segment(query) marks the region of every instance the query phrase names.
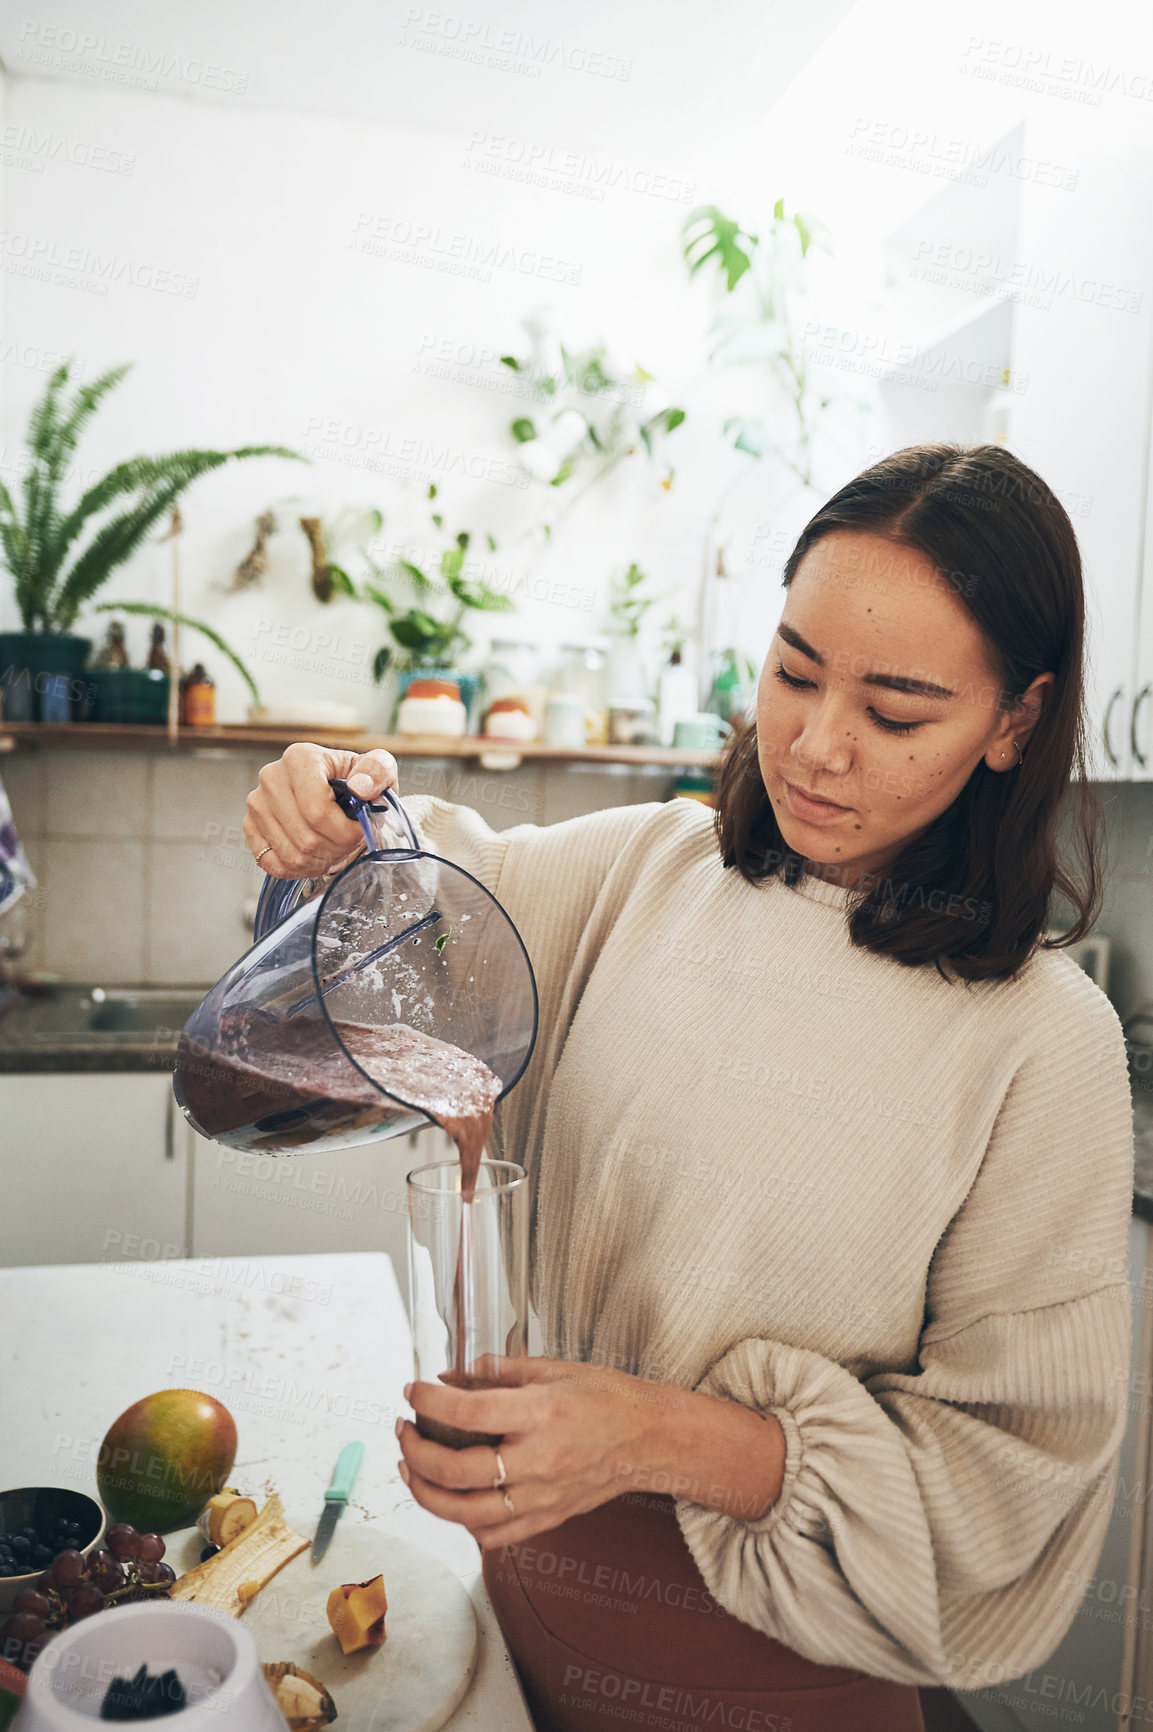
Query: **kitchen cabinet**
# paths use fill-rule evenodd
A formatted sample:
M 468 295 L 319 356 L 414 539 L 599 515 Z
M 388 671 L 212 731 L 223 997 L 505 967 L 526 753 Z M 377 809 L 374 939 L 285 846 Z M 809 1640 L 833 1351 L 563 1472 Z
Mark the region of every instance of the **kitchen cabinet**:
M 1088 1581 L 1072 1575 L 1062 1586 L 1079 1599 L 1078 1611 L 1068 1632 L 1052 1656 L 1027 1675 L 979 1692 L 956 1692 L 957 1699 L 982 1732 L 1017 1732 L 1037 1725 L 1039 1716 L 1075 1725 L 1083 1732 L 1123 1732 L 1131 1724 L 1144 1724 L 1153 1709 L 1153 1571 L 1149 1570 L 1153 1530 L 1149 1517 L 1151 1415 L 1153 1403 L 1153 1258 L 1150 1254 L 1153 1226 L 1135 1216 L 1130 1229 L 1129 1272 L 1132 1295 L 1133 1355 L 1129 1389 L 1129 1417 L 1110 1522 L 1099 1561 Z
M 405 1175 L 415 1167 L 456 1157 L 455 1147 L 437 1126 L 355 1149 L 259 1157 L 234 1151 L 194 1134 L 173 1099 L 170 1072 L 7 1073 L 0 1077 L 5 1198 L 0 1214 L 0 1266 L 102 1262 L 153 1262 L 190 1256 L 209 1258 L 376 1251 L 388 1253 L 407 1305 L 407 1225 Z
M 1136 772 L 1131 728 L 1136 696 L 1134 652 L 1143 597 L 1142 542 L 1145 518 L 1153 296 L 1153 229 L 1138 213 L 1148 211 L 1152 187 L 1149 116 L 1112 112 L 1107 126 L 1092 108 L 1065 111 L 1030 120 L 1025 141 L 1030 161 L 1056 163 L 1076 178 L 1075 189 L 1022 187 L 1017 254 L 1026 268 L 1028 288 L 1014 307 L 1013 365 L 1028 387 L 1010 398 L 1008 433 L 1012 449 L 1049 481 L 1070 512 L 1084 560 L 1087 598 L 1087 692 L 1096 775 L 1104 779 L 1126 779 Z
M 884 242 L 893 329 L 879 386 L 886 450 L 925 440 L 1003 443 L 1041 476 L 1068 511 L 1081 548 L 1086 590 L 1086 685 L 1090 777 L 1102 780 L 1153 777 L 1153 557 L 1145 534 L 1153 347 L 1153 227 L 1145 220 L 1153 190 L 1153 131 L 1136 103 L 1114 105 L 1107 126 L 1096 108 L 1045 103 L 901 225 Z
M 1129 731 L 1130 779 L 1137 781 L 1153 779 L 1153 390 L 1150 391 L 1150 435 L 1147 441 L 1150 463 L 1145 504 L 1143 565 L 1132 687 L 1134 695 L 1129 715 Z
M 188 1255 L 187 1212 L 192 1134 L 175 1106 L 168 1073 L 83 1072 L 64 1074 L 6 1074 L 0 1080 L 3 1126 L 4 1203 L 0 1213 L 0 1263 L 7 1266 L 172 1258 Z

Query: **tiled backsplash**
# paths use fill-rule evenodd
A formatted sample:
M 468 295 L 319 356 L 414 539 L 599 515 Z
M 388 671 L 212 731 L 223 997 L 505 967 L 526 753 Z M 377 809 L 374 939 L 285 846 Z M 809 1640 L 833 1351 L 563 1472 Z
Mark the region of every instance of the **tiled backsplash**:
M 57 751 L 6 755 L 0 765 L 18 834 L 38 879 L 38 889 L 23 900 L 30 943 L 23 964 L 88 984 L 207 984 L 219 977 L 250 943 L 253 908 L 263 877 L 251 858 L 241 830 L 246 797 L 272 752 L 251 755 L 209 751 L 194 755 L 117 751 Z M 432 794 L 477 808 L 495 830 L 526 822 L 549 824 L 593 809 L 664 798 L 670 786 L 669 771 L 613 766 L 523 764 L 516 772 L 486 772 L 466 762 L 406 758 L 401 764 L 401 792 Z
M 102 752 L 87 751 L 13 754 L 0 760 L 17 830 L 41 885 L 26 901 L 31 940 L 26 963 L 83 982 L 198 984 L 214 981 L 246 947 L 261 877 L 240 832 L 246 796 L 270 754 Z M 666 797 L 670 780 L 667 770 L 526 763 L 514 772 L 484 772 L 467 762 L 407 758 L 401 765 L 401 792 L 430 793 L 477 808 L 495 830 L 526 822 L 549 824 L 590 810 Z M 1112 939 L 1109 993 L 1123 1018 L 1153 997 L 1153 783 L 1098 784 L 1107 823 L 1105 902 L 1096 929 Z

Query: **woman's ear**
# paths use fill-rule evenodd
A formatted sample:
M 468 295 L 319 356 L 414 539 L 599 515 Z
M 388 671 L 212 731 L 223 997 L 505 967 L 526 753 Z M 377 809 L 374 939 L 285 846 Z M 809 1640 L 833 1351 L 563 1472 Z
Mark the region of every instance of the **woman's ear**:
M 1016 768 L 1020 761 L 1018 750 L 1022 755 L 1055 684 L 1055 673 L 1048 671 L 1036 676 L 1011 709 L 1007 711 L 1001 725 L 986 754 L 986 762 L 990 768 L 996 770 Z

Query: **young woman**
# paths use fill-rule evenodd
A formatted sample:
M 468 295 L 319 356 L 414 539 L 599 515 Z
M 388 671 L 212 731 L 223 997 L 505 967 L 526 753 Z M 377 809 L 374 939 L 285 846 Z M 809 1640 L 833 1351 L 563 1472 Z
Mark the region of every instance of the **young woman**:
M 1084 777 L 1081 562 L 1068 516 L 1042 481 L 1002 448 L 927 446 L 896 453 L 844 486 L 803 531 L 783 576 L 788 598 L 760 678 L 755 721 L 729 745 L 713 814 L 691 801 L 644 805 L 494 833 L 475 812 L 427 796 L 408 802 L 428 846 L 478 875 L 517 922 L 539 977 L 541 1029 L 529 1071 L 498 1110 L 493 1153 L 525 1164 L 533 1189 L 533 1297 L 549 1355 L 525 1361 L 514 1388 L 466 1392 L 419 1382 L 407 1392 L 418 1414 L 503 1435 L 501 1448 L 445 1449 L 400 1423 L 401 1472 L 419 1504 L 472 1530 L 483 1548 L 484 1575 L 539 1726 L 791 1727 L 792 1732 L 904 1732 L 921 1726 L 917 1684 L 976 1688 L 1023 1674 L 1053 1653 L 1104 1541 L 1126 1421 L 1130 1304 L 1125 1265 L 1134 1160 L 1124 1038 L 1111 1002 L 1046 934 L 1055 890 L 1074 908 L 1066 943 L 1086 933 L 1100 906 L 1099 817 Z M 298 744 L 262 772 L 244 824 L 253 855 L 276 876 L 324 875 L 352 857 L 357 832 L 331 801 L 326 778 L 343 774 L 364 795 L 397 784 L 395 760 Z M 1058 863 L 1057 820 L 1076 795 L 1082 871 Z

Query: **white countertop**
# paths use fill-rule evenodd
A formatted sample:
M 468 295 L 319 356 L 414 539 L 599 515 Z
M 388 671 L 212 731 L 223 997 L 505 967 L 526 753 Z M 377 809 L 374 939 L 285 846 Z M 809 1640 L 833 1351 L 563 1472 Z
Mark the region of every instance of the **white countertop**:
M 391 1262 L 384 1253 L 346 1253 L 0 1269 L 0 1313 L 5 1319 L 0 1355 L 0 1470 L 7 1486 L 56 1484 L 95 1494 L 95 1459 L 110 1421 L 140 1397 L 162 1388 L 191 1387 L 215 1395 L 236 1420 L 240 1444 L 232 1480 L 248 1490 L 278 1491 L 301 1532 L 311 1510 L 318 1520 L 331 1471 L 344 1442 L 364 1441 L 365 1459 L 344 1521 L 375 1518 L 440 1556 L 463 1581 L 476 1606 L 480 1635 L 477 1670 L 469 1693 L 446 1726 L 449 1732 L 534 1732 L 520 1686 L 481 1578 L 479 1548 L 463 1527 L 438 1520 L 415 1504 L 396 1471 L 399 1449 L 393 1429 L 412 1370 L 411 1336 Z

